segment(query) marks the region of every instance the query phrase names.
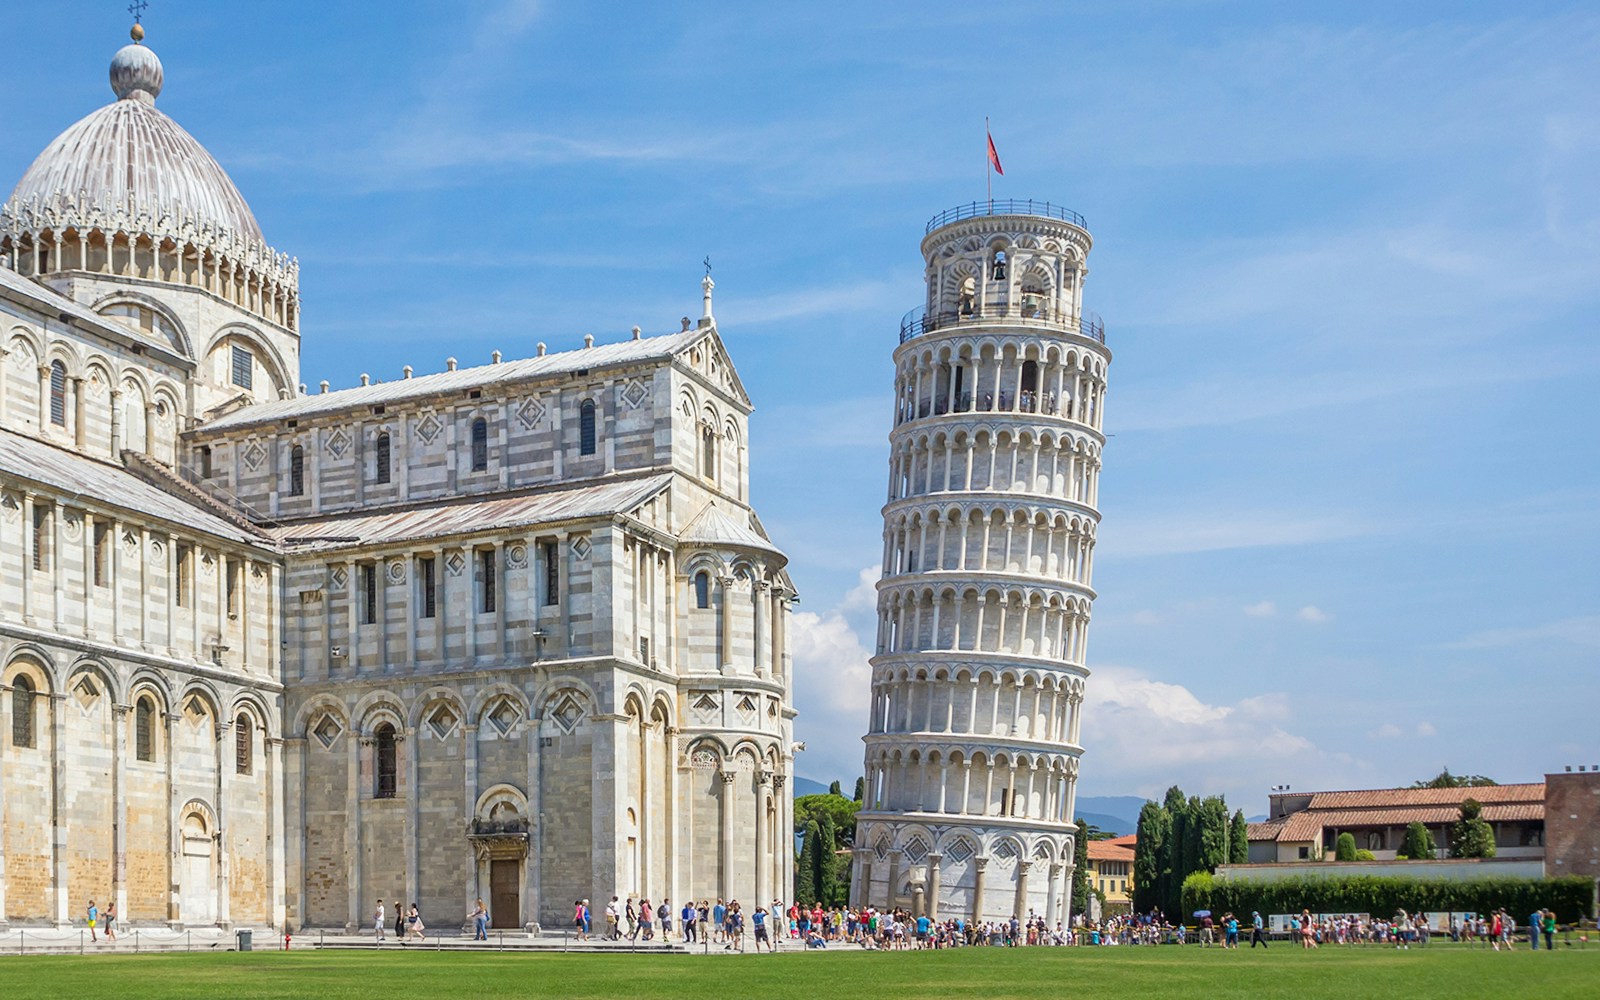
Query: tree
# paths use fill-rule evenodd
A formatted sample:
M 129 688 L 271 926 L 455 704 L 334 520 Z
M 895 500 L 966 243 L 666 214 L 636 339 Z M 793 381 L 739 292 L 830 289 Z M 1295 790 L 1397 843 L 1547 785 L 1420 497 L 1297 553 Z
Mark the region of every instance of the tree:
M 1480 775 L 1453 775 L 1446 765 L 1438 775 L 1430 779 L 1413 782 L 1412 788 L 1449 788 L 1494 786 L 1498 784 L 1494 779 Z
M 1482 807 L 1480 803 L 1469 797 L 1461 804 L 1459 821 L 1452 827 L 1450 835 L 1450 856 L 1454 858 L 1494 858 L 1496 851 L 1492 828 L 1481 817 Z
M 1229 848 L 1230 832 L 1229 819 L 1224 800 L 1218 796 L 1212 796 L 1201 802 L 1199 828 L 1199 849 L 1196 869 L 1214 872 L 1217 866 L 1228 863 L 1230 859 Z
M 864 777 L 857 777 L 855 784 L 853 799 L 857 804 L 863 803 L 865 794 L 865 781 Z
M 1071 914 L 1087 914 L 1093 873 L 1091 869 L 1088 854 L 1088 844 L 1091 839 L 1090 831 L 1095 829 L 1078 817 L 1077 823 L 1078 831 L 1074 847 L 1074 868 L 1071 886 Z
M 830 816 L 838 835 L 838 842 L 835 848 L 852 846 L 856 824 L 855 819 L 856 812 L 861 808 L 861 803 L 845 798 L 841 795 L 820 794 L 797 797 L 794 801 L 794 833 L 803 833 L 811 819 L 819 820 L 824 813 Z
M 1408 825 L 1401 847 L 1397 853 L 1397 857 L 1403 859 L 1431 860 L 1437 858 L 1437 849 L 1431 833 L 1423 823 L 1413 822 Z
M 808 906 L 815 904 L 817 900 L 817 889 L 815 881 L 815 874 L 817 870 L 817 855 L 821 833 L 817 823 L 814 819 L 807 824 L 801 854 L 798 861 L 795 882 L 795 898 L 798 903 Z
M 822 836 L 818 844 L 816 859 L 817 870 L 814 879 L 817 889 L 817 899 L 824 906 L 835 906 L 839 901 L 839 858 L 833 853 L 839 849 L 839 835 L 833 824 L 833 817 L 824 812 L 818 830 Z
M 836 781 L 831 782 L 828 789 L 828 794 L 838 796 L 842 796 L 842 789 L 841 784 L 837 779 Z
M 1166 864 L 1172 830 L 1170 814 L 1162 806 L 1152 802 L 1146 802 L 1141 809 L 1136 826 L 1135 859 L 1133 864 L 1134 908 L 1142 913 L 1160 904 L 1165 887 L 1162 870 Z
M 1339 834 L 1336 841 L 1335 854 L 1335 860 L 1341 862 L 1352 862 L 1357 860 L 1357 847 L 1353 834 L 1347 831 Z
M 1233 815 L 1230 837 L 1230 863 L 1237 864 L 1246 864 L 1249 860 L 1248 826 L 1241 808 Z

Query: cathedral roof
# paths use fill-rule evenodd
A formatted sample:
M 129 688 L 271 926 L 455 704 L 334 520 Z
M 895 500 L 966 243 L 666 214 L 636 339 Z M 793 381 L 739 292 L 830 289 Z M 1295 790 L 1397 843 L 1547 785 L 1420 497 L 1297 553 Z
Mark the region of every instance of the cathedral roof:
M 463 368 L 417 377 L 256 404 L 205 422 L 204 431 L 225 430 L 315 416 L 352 408 L 394 403 L 445 393 L 452 393 L 568 372 L 654 360 L 667 360 L 711 332 L 703 329 L 577 349 L 477 367 Z
M 494 498 L 468 497 L 406 509 L 319 518 L 284 525 L 275 531 L 281 544 L 295 552 L 372 546 L 628 513 L 667 487 L 671 476 L 662 474 L 515 496 Z
M 27 170 L 0 212 L 12 226 L 27 229 L 84 226 L 170 236 L 181 242 L 203 233 L 265 250 L 265 240 L 252 211 L 226 172 L 194 137 L 154 105 L 164 83 L 160 60 L 145 45 L 127 44 L 113 59 L 109 77 L 118 99 L 84 117 L 50 143 Z
M 784 557 L 783 552 L 750 525 L 750 514 L 742 514 L 738 519 L 723 511 L 714 504 L 709 503 L 679 534 L 679 543 L 710 548 L 728 548 L 761 551 Z
M 235 542 L 264 547 L 268 544 L 260 537 L 204 509 L 188 503 L 116 465 L 91 459 L 7 430 L 0 430 L 0 481 L 13 488 L 18 480 L 33 482 L 68 496 L 86 497 L 104 505 L 134 513 L 133 520 L 156 519 L 190 530 Z

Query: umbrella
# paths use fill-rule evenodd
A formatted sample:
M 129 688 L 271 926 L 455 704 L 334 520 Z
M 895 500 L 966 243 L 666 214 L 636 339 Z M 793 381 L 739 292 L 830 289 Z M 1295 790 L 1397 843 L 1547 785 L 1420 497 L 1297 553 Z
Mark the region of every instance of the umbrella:
M 1197 918 L 1205 917 L 1211 915 L 1211 911 L 1207 909 L 1194 911 L 1193 916 Z

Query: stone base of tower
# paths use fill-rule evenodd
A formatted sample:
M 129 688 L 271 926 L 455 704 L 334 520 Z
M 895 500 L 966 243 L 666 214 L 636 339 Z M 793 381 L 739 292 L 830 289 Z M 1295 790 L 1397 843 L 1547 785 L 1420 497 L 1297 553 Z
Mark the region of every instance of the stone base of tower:
M 900 822 L 874 823 L 865 817 L 853 859 L 851 904 L 883 910 L 901 909 L 938 920 L 959 918 L 976 923 L 1043 918 L 1049 926 L 1070 925 L 1073 835 L 1004 828 L 938 828 Z

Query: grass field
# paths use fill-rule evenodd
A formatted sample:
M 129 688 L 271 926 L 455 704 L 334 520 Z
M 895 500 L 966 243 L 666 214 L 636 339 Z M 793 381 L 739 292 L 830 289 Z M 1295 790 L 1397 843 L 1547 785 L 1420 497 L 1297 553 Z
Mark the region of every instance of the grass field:
M 469 997 L 478 1000 L 517 997 L 719 1000 L 951 998 L 1127 997 L 1273 1000 L 1519 996 L 1550 1000 L 1600 994 L 1600 950 L 1500 953 L 1444 947 L 1408 951 L 1324 948 L 1311 953 L 1275 946 L 1267 953 L 1194 948 L 974 949 L 928 953 L 879 954 L 850 950 L 771 956 L 661 956 L 388 952 L 321 952 L 0 958 L 0 998 L 128 997 L 133 998 L 400 998 Z

